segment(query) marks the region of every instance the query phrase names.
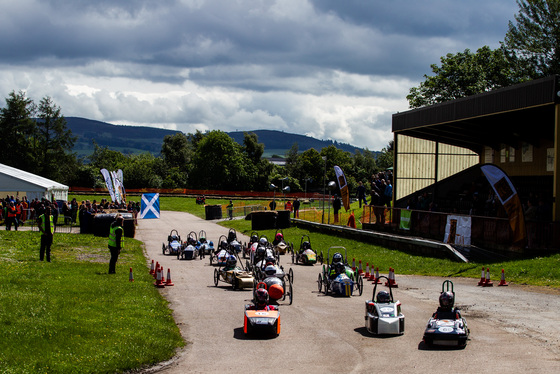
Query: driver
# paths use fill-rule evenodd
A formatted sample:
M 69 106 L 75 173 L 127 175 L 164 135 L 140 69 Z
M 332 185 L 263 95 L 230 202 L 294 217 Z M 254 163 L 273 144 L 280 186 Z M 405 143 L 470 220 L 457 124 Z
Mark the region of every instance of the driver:
M 389 303 L 390 301 L 390 295 L 387 291 L 381 290 L 383 291 L 379 291 L 377 295 L 377 303 Z
M 440 305 L 436 311 L 433 316 L 434 318 L 443 319 L 460 319 L 460 313 L 457 308 L 453 309 L 454 303 L 454 295 L 451 291 L 447 291 L 441 293 L 439 297 L 439 303 Z
M 237 259 L 232 255 L 231 255 L 227 257 L 226 264 L 224 268 L 224 271 L 227 271 L 236 269 Z
M 278 233 L 275 235 L 275 239 L 273 241 L 273 245 L 277 245 L 283 241 L 283 237 L 282 233 Z
M 275 266 L 271 265 L 267 265 L 265 269 L 264 268 L 264 272 L 267 278 L 270 277 L 276 277 L 277 270 Z
M 330 267 L 329 277 L 332 279 L 336 278 L 339 274 L 341 274 L 345 272 L 345 267 L 343 261 L 342 263 L 343 258 L 341 254 L 337 252 L 333 256 L 332 263 Z
M 253 305 L 248 309 L 255 310 L 263 310 L 267 311 L 274 310 L 278 310 L 277 306 L 271 305 L 269 305 L 269 295 L 267 290 L 263 288 L 258 288 L 255 292 L 255 296 L 254 305 Z

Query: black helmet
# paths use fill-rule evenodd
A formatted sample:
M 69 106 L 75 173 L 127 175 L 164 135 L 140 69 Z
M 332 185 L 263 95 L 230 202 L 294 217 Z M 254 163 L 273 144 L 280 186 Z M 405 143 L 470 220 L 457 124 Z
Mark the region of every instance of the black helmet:
M 226 266 L 231 267 L 235 267 L 237 263 L 237 259 L 233 255 L 229 255 L 231 256 L 228 256 L 226 262 Z
M 270 264 L 275 265 L 276 263 L 276 259 L 274 257 L 270 256 L 269 255 L 266 259 L 266 263 L 267 265 Z
M 276 272 L 277 272 L 275 267 L 273 265 L 269 265 L 265 267 L 264 272 L 268 277 L 270 277 L 275 276 Z
M 269 299 L 269 295 L 267 290 L 263 288 L 258 288 L 255 292 L 255 297 L 256 303 L 261 305 L 266 304 L 267 304 Z
M 341 254 L 337 252 L 333 255 L 332 262 L 333 264 L 340 263 L 342 262 L 343 258 Z
M 337 262 L 339 263 L 334 264 L 336 271 L 341 274 L 344 273 L 345 273 L 345 265 L 341 262 Z
M 439 297 L 439 302 L 441 307 L 443 308 L 450 309 L 453 307 L 454 303 L 454 296 L 452 292 L 448 291 L 446 292 L 442 292 Z
M 253 243 L 258 241 L 259 240 L 257 235 L 252 235 L 251 238 L 250 242 L 251 241 Z
M 380 303 L 389 303 L 390 301 L 390 294 L 386 291 L 379 291 L 377 295 L 377 302 Z
M 302 245 L 302 248 L 305 249 L 310 249 L 311 247 L 310 243 L 308 241 L 304 241 Z

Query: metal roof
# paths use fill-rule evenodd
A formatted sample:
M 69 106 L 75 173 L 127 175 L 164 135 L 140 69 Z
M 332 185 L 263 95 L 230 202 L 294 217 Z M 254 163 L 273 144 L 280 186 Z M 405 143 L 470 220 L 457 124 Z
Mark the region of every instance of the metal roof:
M 400 113 L 392 114 L 392 129 L 394 133 L 464 147 L 481 154 L 485 145 L 497 150 L 504 144 L 518 148 L 523 141 L 538 147 L 542 139 L 552 139 L 554 135 L 555 105 L 560 103 L 559 74 L 548 77 L 464 98 Z
M 51 190 L 68 190 L 69 187 L 60 183 L 25 171 L 2 164 L 0 164 L 0 191 L 22 191 L 26 190 L 30 191 Z

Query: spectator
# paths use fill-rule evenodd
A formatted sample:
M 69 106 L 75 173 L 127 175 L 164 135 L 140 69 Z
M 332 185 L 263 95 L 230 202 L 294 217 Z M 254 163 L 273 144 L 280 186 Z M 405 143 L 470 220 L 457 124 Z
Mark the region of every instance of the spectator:
M 362 207 L 362 203 L 363 201 L 364 205 L 367 205 L 366 194 L 366 189 L 361 180 L 358 182 L 357 193 L 359 205 L 360 209 Z
M 296 198 L 293 204 L 294 218 L 299 218 L 300 201 L 296 196 Z
M 270 210 L 275 210 L 276 208 L 276 204 L 275 200 L 272 200 L 269 204 Z
M 46 258 L 47 262 L 51 262 L 50 256 L 51 252 L 51 246 L 53 242 L 54 230 L 55 227 L 53 217 L 51 214 L 51 210 L 50 206 L 47 206 L 43 214 L 38 217 L 39 225 L 39 229 L 41 232 L 40 257 L 40 261 L 43 261 L 46 253 Z
M 109 237 L 109 242 L 108 247 L 111 255 L 109 265 L 109 274 L 116 274 L 116 265 L 118 258 L 123 246 L 123 227 L 124 220 L 121 214 L 117 214 L 115 221 L 111 224 L 110 228 Z
M 334 214 L 334 222 L 335 224 L 339 222 L 339 218 L 338 213 L 341 208 L 342 203 L 341 200 L 337 194 L 335 194 L 334 197 L 333 204 L 332 202 Z

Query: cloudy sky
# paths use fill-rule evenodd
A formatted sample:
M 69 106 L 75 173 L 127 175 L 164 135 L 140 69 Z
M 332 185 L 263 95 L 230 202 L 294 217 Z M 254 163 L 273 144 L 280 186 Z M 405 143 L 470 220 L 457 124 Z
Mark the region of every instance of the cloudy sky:
M 44 96 L 50 96 L 66 116 L 78 116 L 116 124 L 152 126 L 189 132 L 219 129 L 223 131 L 273 129 L 343 142 L 373 150 L 381 150 L 391 140 L 391 114 L 409 109 L 406 97 L 410 88 L 424 80 L 422 75 L 431 73 L 430 64 L 439 62 L 440 56 L 470 49 L 474 51 L 486 44 L 495 49 L 504 38 L 508 23 L 519 10 L 514 0 L 133 0 L 0 0 L 0 107 L 10 92 L 24 90 L 37 104 Z

